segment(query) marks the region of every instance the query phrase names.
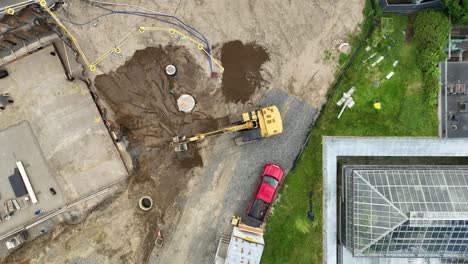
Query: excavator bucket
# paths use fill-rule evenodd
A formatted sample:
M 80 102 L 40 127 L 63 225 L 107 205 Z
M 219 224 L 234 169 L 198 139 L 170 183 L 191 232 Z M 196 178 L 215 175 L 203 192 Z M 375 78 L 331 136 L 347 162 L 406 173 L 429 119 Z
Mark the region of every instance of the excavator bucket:
M 171 146 L 173 147 L 176 152 L 181 152 L 189 150 L 188 149 L 188 145 L 186 141 L 185 143 L 186 137 L 184 136 L 176 136 L 175 138 L 174 136 L 172 143 L 171 141 Z

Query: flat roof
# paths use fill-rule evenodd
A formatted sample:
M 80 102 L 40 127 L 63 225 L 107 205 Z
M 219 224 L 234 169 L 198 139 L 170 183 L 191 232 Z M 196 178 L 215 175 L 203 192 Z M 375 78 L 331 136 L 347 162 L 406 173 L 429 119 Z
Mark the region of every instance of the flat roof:
M 421 10 L 428 9 L 439 9 L 443 8 L 443 6 L 440 0 L 437 0 L 427 1 L 423 3 L 417 4 L 413 4 L 409 3 L 405 4 L 401 4 L 397 3 L 393 4 L 388 3 L 388 0 L 379 0 L 379 3 L 381 7 L 384 12 L 410 13 L 414 13 Z
M 468 62 L 445 62 L 441 64 L 441 77 L 442 81 L 440 114 L 442 130 L 442 137 L 455 138 L 468 138 L 468 110 L 465 110 L 465 106 L 468 102 Z
M 464 83 L 468 83 L 468 62 L 448 62 L 447 65 L 447 82 L 450 83 L 452 82 L 455 83 L 459 82 Z
M 461 139 L 418 138 L 390 137 L 375 138 L 371 137 L 323 137 L 323 197 L 324 209 L 323 220 L 324 224 L 323 231 L 323 242 L 324 252 L 323 263 L 332 264 L 338 264 L 338 253 L 337 228 L 338 222 L 337 215 L 337 163 L 338 157 L 353 156 L 406 157 L 404 156 L 417 157 L 468 157 L 468 141 Z M 367 258 L 361 260 L 345 254 L 347 249 L 340 249 L 340 257 L 350 257 L 342 263 L 379 263 Z
M 34 136 L 31 128 L 27 121 L 23 121 L 18 124 L 0 131 L 0 144 L 1 148 L 0 155 L 0 214 L 2 218 L 0 225 L 0 234 L 6 233 L 12 230 L 20 228 L 27 223 L 41 216 L 33 214 L 38 210 L 43 210 L 45 214 L 58 209 L 65 205 L 63 194 L 55 178 L 49 169 L 46 161 Z M 17 160 L 21 161 L 26 170 L 38 200 L 35 205 L 24 199 L 28 196 L 16 197 L 9 180 L 9 176 L 13 175 Z M 9 199 L 16 199 L 22 209 L 15 211 L 10 220 L 5 220 L 6 213 L 3 209 L 3 204 Z M 54 195 L 48 190 L 53 187 L 57 193 Z
M 29 146 L 31 153 L 35 151 L 41 155 L 36 157 L 37 162 L 43 162 L 44 171 L 27 166 L 33 162 L 29 158 L 23 160 L 33 188 L 39 198 L 39 206 L 46 213 L 59 204 L 69 204 L 106 187 L 126 177 L 127 171 L 85 83 L 77 79 L 71 81 L 67 79 L 61 62 L 54 47 L 51 45 L 4 66 L 10 76 L 0 80 L 0 94 L 8 93 L 14 103 L 6 106 L 5 110 L 0 111 L 0 129 L 5 129 L 11 127 L 19 127 L 28 132 L 30 138 L 34 139 L 35 144 L 21 145 L 26 134 L 11 135 L 3 141 L 12 148 L 0 148 L 0 156 L 18 156 L 9 159 L 0 177 L 9 176 L 12 172 L 14 164 L 9 164 L 13 161 L 19 161 L 19 151 L 26 151 Z M 41 204 L 41 198 L 50 194 L 49 188 L 53 186 L 57 193 L 53 198 L 60 197 L 57 201 L 50 201 L 50 206 Z M 4 233 L 0 222 L 0 238 Z M 16 146 L 21 147 L 25 150 L 16 150 Z M 24 129 L 26 123 L 30 130 Z M 10 189 L 9 183 L 5 188 Z M 0 133 L 7 133 L 8 129 Z

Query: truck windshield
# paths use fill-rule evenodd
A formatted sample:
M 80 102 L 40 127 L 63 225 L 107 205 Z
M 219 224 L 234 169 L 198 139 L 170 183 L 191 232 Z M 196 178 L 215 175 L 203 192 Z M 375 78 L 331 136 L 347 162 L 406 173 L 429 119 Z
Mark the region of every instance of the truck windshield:
M 265 175 L 267 176 L 265 176 L 263 181 L 276 188 L 278 184 L 278 181 L 274 178 L 271 176 Z

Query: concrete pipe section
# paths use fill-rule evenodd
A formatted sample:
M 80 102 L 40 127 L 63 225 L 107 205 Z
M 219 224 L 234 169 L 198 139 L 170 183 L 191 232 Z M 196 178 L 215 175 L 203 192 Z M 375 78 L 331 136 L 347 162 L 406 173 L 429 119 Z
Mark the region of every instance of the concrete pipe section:
M 338 48 L 340 52 L 346 54 L 350 54 L 351 52 L 351 46 L 347 43 L 343 43 L 341 44 L 340 44 Z
M 172 77 L 176 75 L 177 73 L 177 67 L 176 69 L 175 65 L 169 64 L 171 65 L 167 65 L 165 69 L 165 71 L 167 75 Z
M 143 196 L 145 197 L 140 198 L 139 202 L 139 206 L 141 210 L 147 211 L 151 209 L 153 205 L 153 201 L 151 197 L 147 196 Z
M 182 94 L 177 100 L 177 104 L 179 111 L 187 113 L 189 113 L 194 109 L 195 105 L 195 100 L 192 96 L 187 94 Z

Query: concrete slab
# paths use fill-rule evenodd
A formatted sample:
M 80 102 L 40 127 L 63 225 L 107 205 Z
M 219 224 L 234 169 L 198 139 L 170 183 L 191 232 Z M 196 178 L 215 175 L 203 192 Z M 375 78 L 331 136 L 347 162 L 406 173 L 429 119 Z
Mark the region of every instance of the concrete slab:
M 0 131 L 0 146 L 2 146 L 0 153 L 0 208 L 3 208 L 3 203 L 7 200 L 16 198 L 22 209 L 15 211 L 10 220 L 5 220 L 6 213 L 2 210 L 0 212 L 2 219 L 0 226 L 0 235 L 19 228 L 40 216 L 33 214 L 36 210 L 43 210 L 45 214 L 58 209 L 65 205 L 62 192 L 54 176 L 48 168 L 47 163 L 40 150 L 38 143 L 34 137 L 32 130 L 27 122 L 24 121 L 19 124 Z M 14 193 L 9 181 L 8 177 L 14 173 L 17 161 L 22 161 L 38 200 L 34 205 L 25 200 L 25 196 L 17 198 Z M 54 195 L 48 190 L 53 187 L 57 193 Z
M 49 168 L 63 191 L 65 202 L 69 203 L 91 193 L 127 176 L 127 172 L 124 166 L 87 88 L 86 84 L 78 80 L 72 82 L 67 80 L 63 67 L 52 46 L 43 49 L 6 66 L 10 76 L 4 79 L 0 79 L 0 94 L 9 93 L 14 100 L 14 104 L 7 106 L 6 110 L 0 112 L 0 129 L 16 124 L 24 120 L 28 121 Z
M 323 263 L 334 264 L 338 264 L 337 227 L 337 206 L 336 202 L 337 198 L 337 157 L 344 156 L 387 156 L 403 157 L 407 156 L 418 157 L 464 157 L 468 156 L 468 141 L 459 139 L 415 138 L 370 138 L 348 137 L 323 137 L 323 177 L 324 223 L 323 232 L 324 254 Z

